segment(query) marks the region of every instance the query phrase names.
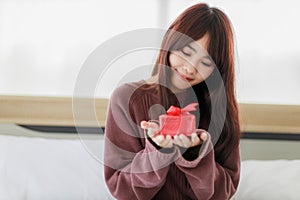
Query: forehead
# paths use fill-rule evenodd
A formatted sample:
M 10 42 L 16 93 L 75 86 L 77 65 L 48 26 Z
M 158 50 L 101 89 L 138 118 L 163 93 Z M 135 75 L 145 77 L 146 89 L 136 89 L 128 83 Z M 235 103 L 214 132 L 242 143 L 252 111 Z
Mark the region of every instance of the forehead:
M 205 34 L 203 37 L 190 43 L 191 46 L 195 49 L 201 51 L 205 50 L 206 52 L 207 50 L 209 38 L 208 34 Z

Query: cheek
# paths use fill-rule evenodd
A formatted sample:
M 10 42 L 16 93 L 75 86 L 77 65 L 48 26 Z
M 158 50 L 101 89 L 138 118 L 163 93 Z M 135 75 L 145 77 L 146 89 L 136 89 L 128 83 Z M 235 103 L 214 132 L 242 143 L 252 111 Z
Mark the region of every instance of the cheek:
M 205 80 L 206 79 L 212 74 L 213 70 L 214 69 L 208 68 L 203 67 L 202 69 L 198 70 L 198 72 L 200 79 L 204 79 Z
M 169 57 L 169 60 L 170 66 L 175 68 L 179 66 L 180 66 L 181 62 L 182 64 L 182 59 L 180 57 L 173 53 L 171 53 Z

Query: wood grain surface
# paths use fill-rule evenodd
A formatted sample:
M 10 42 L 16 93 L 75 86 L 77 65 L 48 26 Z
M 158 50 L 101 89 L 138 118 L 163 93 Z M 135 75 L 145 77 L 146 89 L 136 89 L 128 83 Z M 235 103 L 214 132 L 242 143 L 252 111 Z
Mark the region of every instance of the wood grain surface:
M 107 112 L 108 99 L 96 98 L 98 99 L 73 99 L 70 97 L 48 97 L 26 96 L 18 96 L 0 95 L 0 123 L 9 123 L 29 125 L 43 125 L 66 126 L 104 126 Z M 296 133 L 300 134 L 300 105 L 283 105 L 261 104 L 251 104 L 239 103 L 240 116 L 240 120 L 242 131 L 251 132 L 284 133 Z

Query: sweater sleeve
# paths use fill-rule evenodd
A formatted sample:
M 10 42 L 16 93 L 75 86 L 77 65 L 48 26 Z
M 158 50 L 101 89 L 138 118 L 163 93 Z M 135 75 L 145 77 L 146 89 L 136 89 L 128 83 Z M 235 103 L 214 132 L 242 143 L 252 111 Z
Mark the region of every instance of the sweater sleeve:
M 198 199 L 209 199 L 218 200 L 229 199 L 235 192 L 237 188 L 239 180 L 240 174 L 240 156 L 239 147 L 235 148 L 229 156 L 222 165 L 215 161 L 214 150 L 213 145 L 211 141 L 209 135 L 209 138 L 202 146 L 200 150 L 199 155 L 195 160 L 191 161 L 184 159 L 184 157 L 180 157 L 175 163 L 180 170 L 185 174 L 187 179 L 191 186 L 194 193 Z
M 148 139 L 143 138 L 144 132 L 139 126 L 140 121 L 145 117 L 144 107 L 141 100 L 139 98 L 139 103 L 129 103 L 125 100 L 128 93 L 120 88 L 111 95 L 107 116 L 107 120 L 105 130 L 104 171 L 106 183 L 113 196 L 118 199 L 131 199 L 152 199 L 154 195 L 158 192 L 165 182 L 167 174 L 169 170 L 169 164 L 175 160 L 176 152 L 174 148 L 173 151 L 166 153 L 156 149 Z

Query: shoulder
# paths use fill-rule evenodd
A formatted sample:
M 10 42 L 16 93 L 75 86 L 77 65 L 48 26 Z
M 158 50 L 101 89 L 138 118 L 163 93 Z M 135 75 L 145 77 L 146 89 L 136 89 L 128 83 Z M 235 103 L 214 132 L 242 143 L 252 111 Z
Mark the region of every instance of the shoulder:
M 142 81 L 134 82 L 125 83 L 115 88 L 113 92 L 112 93 L 110 98 L 119 97 L 121 97 L 125 95 L 126 96 L 128 96 L 129 92 L 130 94 L 132 93 L 137 89 L 142 86 L 145 82 L 146 81 L 140 80 Z
M 142 80 L 141 81 L 125 83 L 119 86 L 115 89 L 114 90 L 111 95 L 110 98 L 111 103 L 115 104 L 124 105 L 128 105 L 133 102 L 137 101 L 142 102 L 144 98 L 145 99 L 154 99 L 158 98 L 158 94 L 157 89 L 158 88 L 153 85 L 149 85 L 146 81 Z
M 128 83 L 121 85 L 114 90 L 110 98 L 110 102 L 109 109 L 112 112 L 116 114 L 115 116 L 121 115 L 126 117 L 127 120 L 131 120 L 138 124 L 139 124 L 141 120 L 148 120 L 150 116 L 151 118 L 156 119 L 157 117 L 163 110 L 160 106 L 153 106 L 157 104 L 160 105 L 160 99 L 158 91 L 156 85 L 149 84 L 144 81 L 140 81 L 138 82 L 134 82 Z

